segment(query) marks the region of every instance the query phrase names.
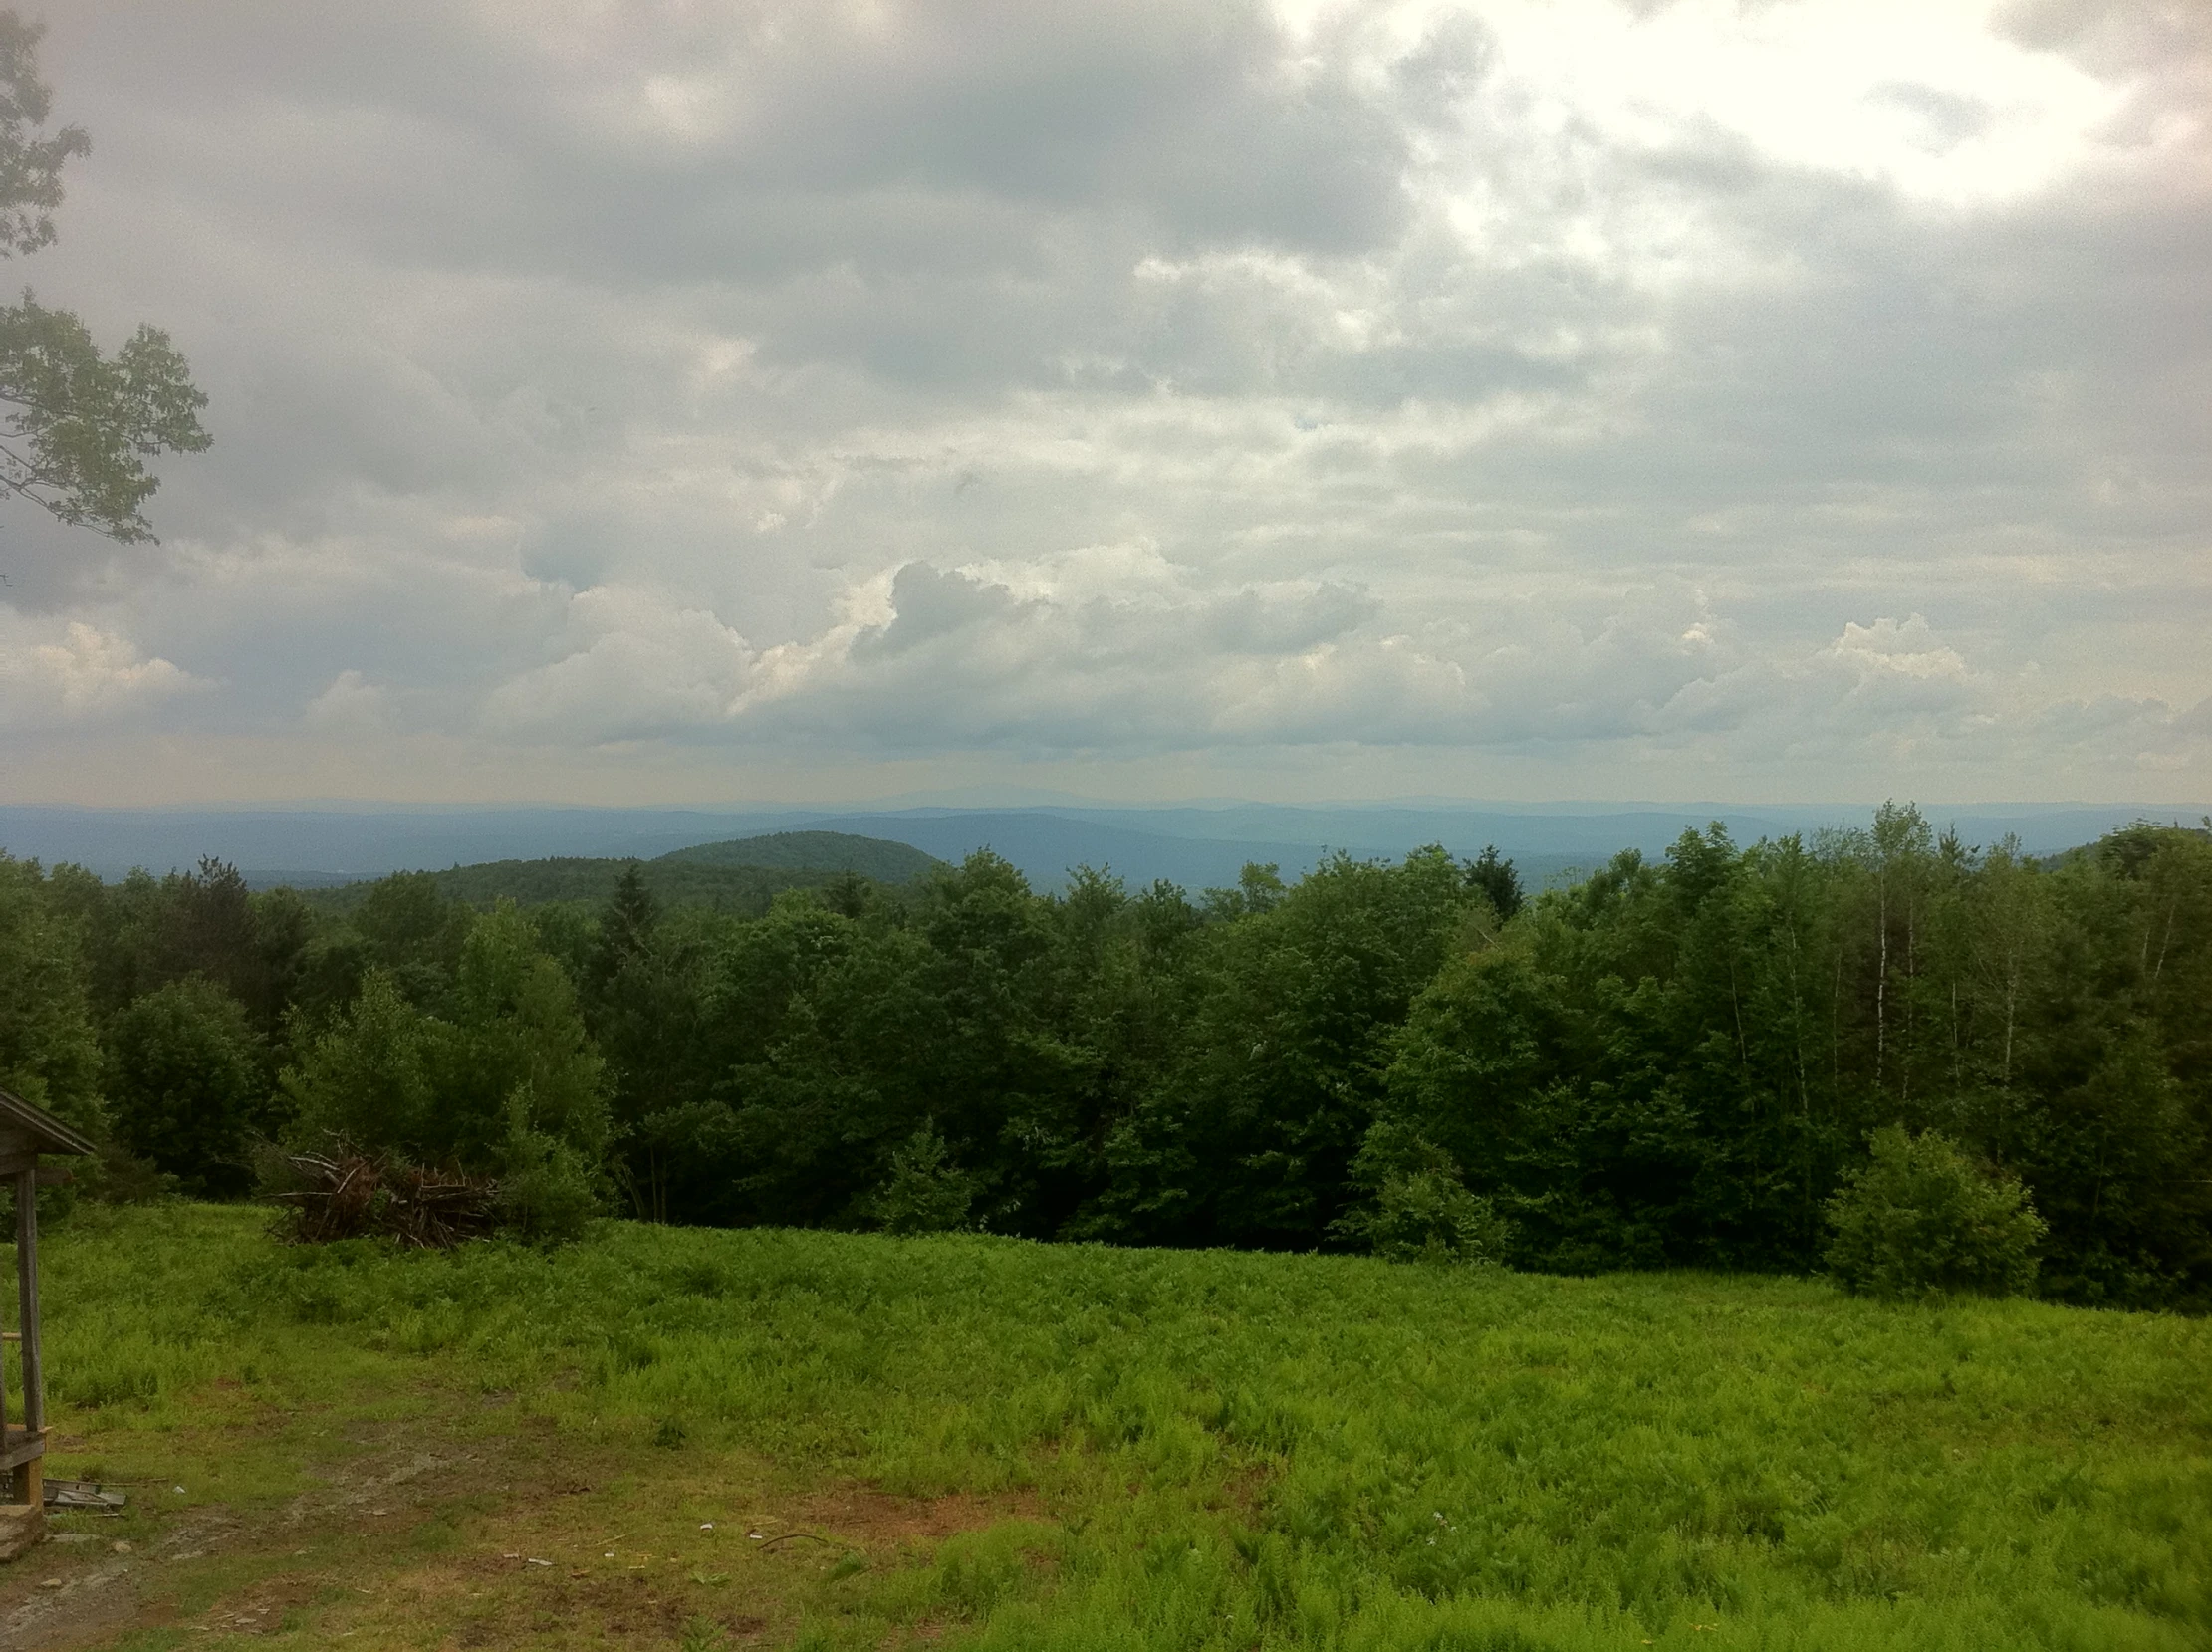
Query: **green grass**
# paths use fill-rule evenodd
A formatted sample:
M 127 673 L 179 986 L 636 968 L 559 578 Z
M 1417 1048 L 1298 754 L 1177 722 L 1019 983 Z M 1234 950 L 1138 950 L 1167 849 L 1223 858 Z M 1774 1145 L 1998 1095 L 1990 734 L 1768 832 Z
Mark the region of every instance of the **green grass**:
M 716 1452 L 745 1453 L 798 1480 L 853 1476 L 896 1495 L 1020 1494 L 1033 1514 L 953 1537 L 900 1569 L 826 1568 L 795 1631 L 800 1646 L 870 1645 L 919 1626 L 975 1648 L 1430 1649 L 2185 1648 L 2212 1645 L 2212 1327 L 2202 1321 L 1995 1301 L 1900 1307 L 1851 1299 L 1819 1282 L 1678 1275 L 1561 1279 L 1328 1258 L 1122 1251 L 966 1237 L 906 1241 L 824 1233 L 685 1231 L 614 1223 L 554 1257 L 496 1245 L 444 1256 L 275 1246 L 252 1210 L 82 1211 L 52 1231 L 45 1281 L 53 1420 L 126 1456 L 243 1394 L 273 1415 L 343 1418 L 408 1372 L 416 1386 L 507 1393 L 576 1441 L 630 1441 L 636 1475 L 677 1478 Z M 283 1450 L 237 1468 L 239 1498 L 286 1483 Z

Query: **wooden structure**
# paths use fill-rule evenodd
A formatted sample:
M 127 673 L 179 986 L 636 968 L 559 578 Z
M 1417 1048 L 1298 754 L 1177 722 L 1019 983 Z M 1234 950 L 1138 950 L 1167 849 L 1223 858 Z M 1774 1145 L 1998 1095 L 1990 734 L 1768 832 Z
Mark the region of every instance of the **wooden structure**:
M 40 1155 L 86 1156 L 96 1151 L 93 1143 L 48 1113 L 6 1090 L 0 1090 L 0 1177 L 12 1182 L 15 1190 L 19 1317 L 16 1331 L 0 1333 L 19 1350 L 17 1394 L 8 1394 L 4 1359 L 0 1359 L 0 1467 L 10 1478 L 10 1503 L 0 1506 L 0 1558 L 14 1558 L 43 1535 L 43 1468 L 47 1431 L 44 1419 L 37 1256 L 37 1186 L 68 1180 L 68 1171 L 40 1169 Z

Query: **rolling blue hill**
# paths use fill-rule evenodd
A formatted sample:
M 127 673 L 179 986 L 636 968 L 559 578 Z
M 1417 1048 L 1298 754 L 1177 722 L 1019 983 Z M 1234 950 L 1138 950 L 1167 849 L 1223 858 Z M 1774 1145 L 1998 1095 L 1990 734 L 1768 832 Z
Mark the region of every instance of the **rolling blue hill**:
M 1392 858 L 1428 841 L 1467 856 L 1492 843 L 1515 860 L 1531 885 L 1599 864 L 1625 846 L 1656 855 L 1683 830 L 1721 818 L 1739 841 L 1867 821 L 1871 810 L 1831 807 L 1446 805 L 1309 806 L 1244 805 L 1152 809 L 1063 805 L 1001 809 L 732 810 L 518 808 L 476 809 L 105 810 L 0 805 L 0 847 L 20 857 L 74 861 L 112 877 L 141 866 L 159 873 L 211 854 L 235 863 L 257 884 L 329 885 L 400 869 L 441 869 L 480 862 L 572 856 L 656 858 L 674 851 L 769 833 L 832 831 L 896 841 L 948 862 L 986 846 L 1005 856 L 1041 887 L 1058 887 L 1077 864 L 1109 869 L 1135 888 L 1163 878 L 1193 890 L 1231 884 L 1246 861 L 1273 862 L 1294 879 L 1332 849 Z M 2204 810 L 2115 806 L 1985 806 L 1925 811 L 1938 827 L 1954 826 L 1968 842 L 1988 843 L 2015 832 L 2031 854 L 2059 853 L 2138 817 L 2194 824 Z

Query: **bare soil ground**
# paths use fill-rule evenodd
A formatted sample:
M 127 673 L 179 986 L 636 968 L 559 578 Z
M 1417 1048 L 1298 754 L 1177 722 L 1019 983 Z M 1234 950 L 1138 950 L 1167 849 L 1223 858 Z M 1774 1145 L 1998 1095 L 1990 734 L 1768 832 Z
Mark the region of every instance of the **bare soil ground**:
M 861 1599 L 840 1597 L 842 1579 L 923 1563 L 948 1536 L 1044 1514 L 1031 1496 L 904 1498 L 854 1482 L 798 1482 L 745 1455 L 580 1440 L 514 1408 L 419 1394 L 409 1416 L 316 1435 L 295 1468 L 296 1491 L 199 1500 L 156 1477 L 133 1485 L 126 1517 L 57 1516 L 47 1544 L 0 1573 L 0 1651 L 102 1647 L 331 1645 L 370 1648 L 663 1648 L 680 1644 L 767 1647 L 789 1643 L 802 1619 L 865 1610 Z M 171 1464 L 242 1454 L 277 1463 L 300 1418 L 235 1416 L 188 1439 L 165 1437 L 158 1455 Z M 148 1456 L 124 1441 L 64 1440 L 56 1463 Z M 938 1625 L 923 1620 L 892 1630 L 889 1644 L 928 1642 Z

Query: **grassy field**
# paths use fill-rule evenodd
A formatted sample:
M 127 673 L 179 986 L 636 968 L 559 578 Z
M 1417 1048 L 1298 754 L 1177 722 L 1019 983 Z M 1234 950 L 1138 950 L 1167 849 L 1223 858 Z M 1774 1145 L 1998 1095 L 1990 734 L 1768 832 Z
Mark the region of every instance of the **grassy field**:
M 821 1233 L 676 1231 L 614 1223 L 555 1257 L 487 1245 L 451 1257 L 278 1247 L 247 1209 L 83 1210 L 54 1231 L 45 1277 L 56 1473 L 131 1482 L 129 1517 L 57 1521 L 70 1537 L 13 1566 L 0 1589 L 0 1645 L 670 1646 L 1430 1649 L 2202 1648 L 2212 1643 L 2212 1325 L 2013 1302 L 1894 1308 L 1845 1298 L 1822 1283 L 1671 1275 L 1572 1280 L 1321 1258 L 1118 1251 L 970 1237 L 904 1241 Z

